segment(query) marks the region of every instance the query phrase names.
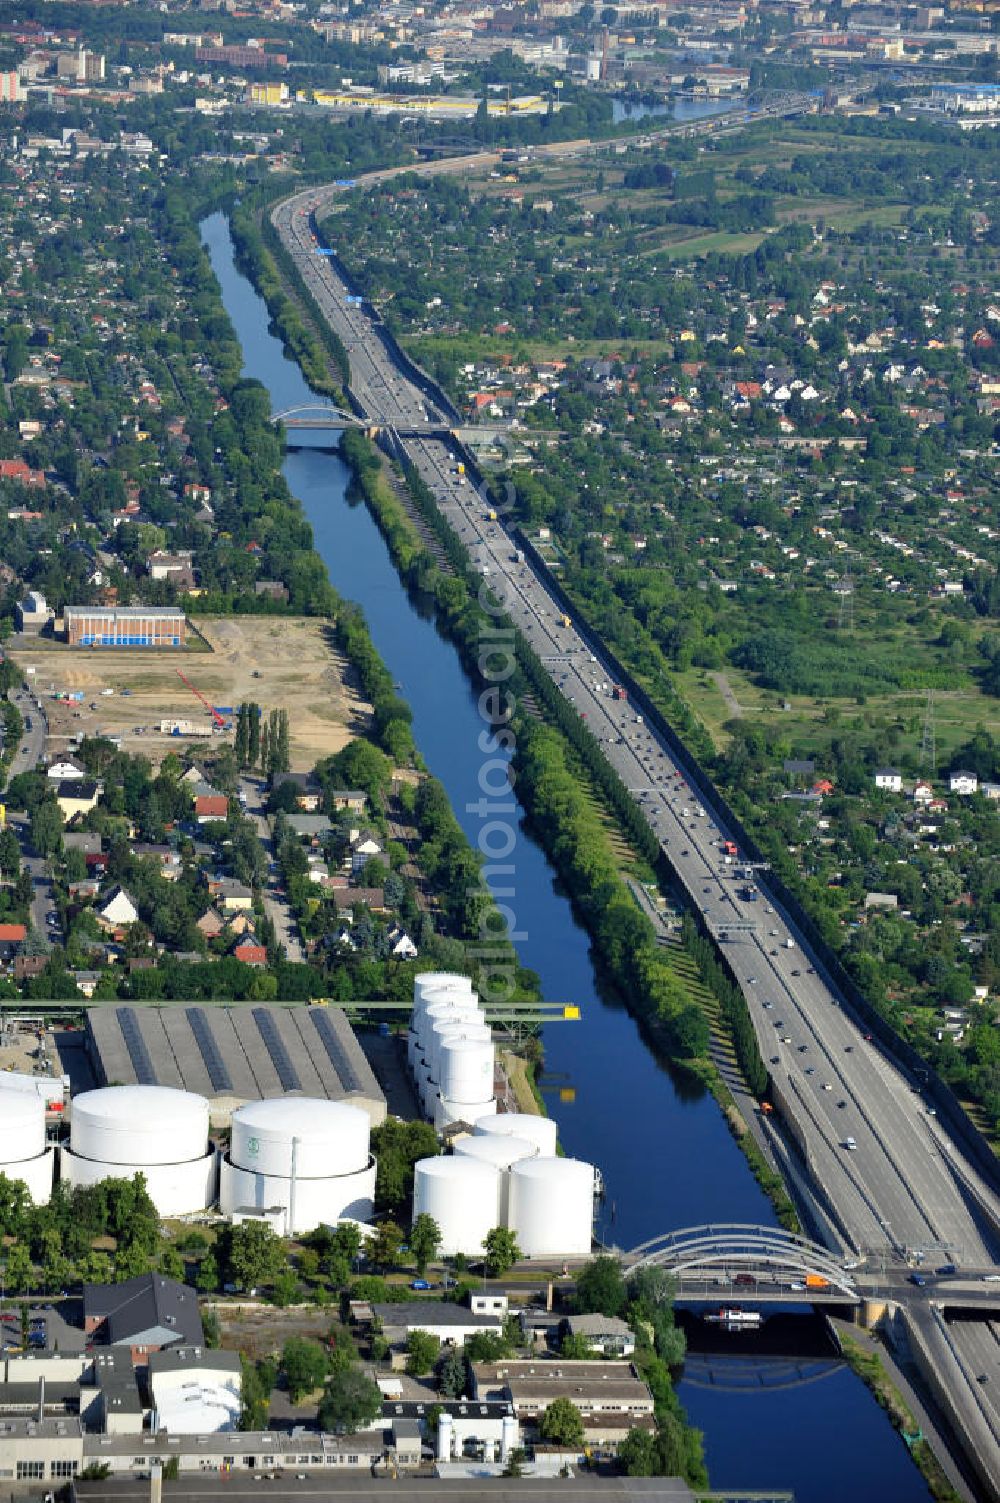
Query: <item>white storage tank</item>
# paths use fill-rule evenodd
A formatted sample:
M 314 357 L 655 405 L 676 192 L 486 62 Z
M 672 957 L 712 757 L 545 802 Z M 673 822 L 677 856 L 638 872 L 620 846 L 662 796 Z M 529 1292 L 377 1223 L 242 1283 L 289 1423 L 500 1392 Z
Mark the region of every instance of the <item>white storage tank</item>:
M 416 1162 L 414 1175 L 413 1218 L 425 1212 L 434 1219 L 441 1232 L 440 1252 L 446 1257 L 459 1253 L 473 1257 L 481 1255 L 486 1234 L 499 1224 L 499 1173 L 495 1166 L 472 1158 L 452 1156 L 425 1159 Z
M 364 1110 L 346 1103 L 293 1096 L 250 1102 L 233 1113 L 230 1152 L 223 1161 L 220 1173 L 220 1210 L 228 1216 L 247 1211 L 280 1211 L 286 1235 L 300 1235 L 347 1217 L 362 1222 L 373 1214 L 376 1166 L 370 1154 L 370 1118 Z
M 0 1172 L 9 1180 L 23 1182 L 34 1205 L 46 1204 L 50 1199 L 54 1174 L 54 1149 L 46 1149 L 45 1108 L 43 1098 L 18 1091 L 0 1092 Z
M 557 1124 L 552 1118 L 526 1113 L 500 1113 L 495 1115 L 488 1115 L 474 1124 L 474 1134 L 479 1135 L 507 1135 L 528 1140 L 536 1145 L 538 1154 L 547 1157 L 556 1156 Z
M 204 1097 L 187 1091 L 150 1085 L 122 1085 L 89 1091 L 73 1098 L 71 1109 L 71 1146 L 73 1153 L 85 1158 L 135 1166 L 186 1162 L 205 1154 L 209 1130 L 209 1107 Z
M 492 1029 L 473 1018 L 468 1020 L 448 1021 L 437 1020 L 429 1048 L 428 1067 L 432 1077 L 439 1085 L 444 1084 L 442 1079 L 444 1064 L 443 1052 L 445 1044 L 455 1041 L 465 1039 L 483 1044 L 492 1048 Z
M 327 1177 L 353 1173 L 367 1166 L 370 1149 L 370 1119 L 366 1111 L 353 1105 L 322 1099 L 289 1096 L 250 1102 L 233 1112 L 229 1158 L 240 1167 L 288 1177 L 292 1172 L 292 1149 L 295 1144 L 295 1172 L 303 1178 Z
M 179 1215 L 205 1209 L 216 1199 L 216 1154 L 209 1141 L 209 1108 L 206 1099 L 193 1093 L 161 1086 L 129 1085 L 99 1089 L 81 1094 L 72 1101 L 70 1147 L 60 1149 L 61 1177 L 72 1186 L 89 1186 L 110 1178 L 130 1179 L 140 1172 L 145 1177 L 147 1190 L 160 1215 Z
M 525 1258 L 555 1256 L 589 1256 L 591 1252 L 595 1172 L 592 1165 L 576 1160 L 554 1157 L 536 1157 L 515 1163 L 508 1174 L 508 1225 L 515 1234 L 522 1254 Z
M 469 995 L 472 991 L 472 982 L 470 977 L 458 973 L 440 972 L 423 972 L 414 977 L 414 1004 L 418 1007 L 424 1004 L 428 993 L 437 992 Z
M 509 1195 L 509 1170 L 513 1164 L 524 1159 L 537 1156 L 538 1151 L 536 1145 L 526 1139 L 497 1135 L 483 1135 L 461 1138 L 454 1146 L 454 1153 L 493 1164 L 500 1173 L 500 1224 L 506 1225 L 508 1221 Z
M 464 1104 L 484 1103 L 492 1098 L 494 1091 L 495 1050 L 491 1040 L 458 1037 L 446 1039 L 440 1046 L 438 1082 L 442 1099 Z

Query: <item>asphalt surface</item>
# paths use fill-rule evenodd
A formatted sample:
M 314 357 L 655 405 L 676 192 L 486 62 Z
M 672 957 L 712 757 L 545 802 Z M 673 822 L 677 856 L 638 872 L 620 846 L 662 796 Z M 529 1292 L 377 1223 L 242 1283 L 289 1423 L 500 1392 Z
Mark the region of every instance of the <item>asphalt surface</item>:
M 710 932 L 720 939 L 744 995 L 781 1104 L 804 1151 L 814 1186 L 829 1209 L 843 1251 L 881 1256 L 901 1264 L 926 1259 L 980 1269 L 996 1265 L 1000 1199 L 949 1139 L 911 1079 L 871 1040 L 843 997 L 827 983 L 801 934 L 768 889 L 766 871 L 738 877 L 746 862 L 726 861 L 722 844 L 736 835 L 716 826 L 667 750 L 626 701 L 615 697 L 613 675 L 598 649 L 566 621 L 543 576 L 517 557 L 516 546 L 470 483 L 456 473 L 456 458 L 441 439 L 402 437 L 401 445 L 467 549 L 470 559 L 588 727 L 633 795 Z M 438 418 L 424 394 L 397 368 L 379 330 L 360 304 L 348 302 L 349 290 L 329 258 L 318 255 L 310 215 L 322 216 L 341 189 L 309 189 L 277 206 L 271 217 L 326 319 L 346 344 L 351 364 L 351 393 L 373 425 L 404 430 Z M 979 1442 L 994 1451 L 1000 1476 L 1000 1424 L 989 1406 L 978 1406 Z M 967 1381 L 978 1356 L 960 1331 L 951 1338 Z M 490 160 L 481 157 L 431 165 L 426 172 L 467 171 Z M 735 923 L 752 927 L 745 933 L 724 931 Z M 900 1282 L 898 1298 L 918 1292 Z M 393 177 L 391 169 L 365 181 Z
M 30 838 L 30 824 L 22 815 L 12 814 L 9 818 L 10 826 L 17 836 L 21 851 L 22 868 L 31 876 L 33 886 L 30 913 L 31 925 L 51 942 L 62 940 L 48 863 L 33 851 Z M 47 722 L 41 705 L 26 688 L 11 691 L 9 696 L 21 714 L 24 730 L 10 769 L 11 776 L 34 769 L 44 758 L 47 733 Z
M 257 834 L 269 862 L 268 882 L 262 894 L 264 909 L 274 926 L 277 942 L 284 947 L 287 961 L 301 964 L 306 959 L 288 897 L 279 892 L 280 874 L 277 868 L 277 858 L 270 826 L 265 813 L 266 791 L 261 780 L 243 774 L 238 781 L 245 811 L 253 821 Z

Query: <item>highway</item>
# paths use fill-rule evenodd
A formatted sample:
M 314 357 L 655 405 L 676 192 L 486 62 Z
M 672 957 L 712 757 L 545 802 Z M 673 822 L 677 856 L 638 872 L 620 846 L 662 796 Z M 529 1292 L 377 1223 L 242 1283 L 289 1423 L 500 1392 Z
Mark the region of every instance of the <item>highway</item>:
M 804 939 L 768 888 L 766 872 L 737 876 L 746 862 L 725 859 L 724 843 L 736 839 L 702 807 L 670 753 L 625 700 L 615 697 L 613 675 L 597 643 L 566 622 L 544 574 L 518 556 L 516 545 L 475 488 L 456 473 L 456 457 L 444 441 L 415 435 L 396 442 L 426 483 L 481 574 L 600 745 L 653 829 L 693 907 L 720 941 L 745 997 L 774 1085 L 775 1096 L 846 1253 L 892 1261 L 902 1269 L 924 1261 L 985 1270 L 996 1266 L 1000 1237 L 1000 1198 L 945 1134 L 917 1087 L 872 1041 L 842 995 L 827 982 Z M 351 294 L 330 258 L 317 255 L 311 215 L 323 216 L 340 189 L 307 189 L 276 207 L 271 218 L 324 316 L 349 350 L 353 401 L 374 426 L 406 428 L 439 416 L 432 402 L 397 366 L 377 326 Z M 980 1410 L 980 1445 L 1000 1476 L 1000 1419 L 990 1406 Z M 481 167 L 488 157 L 429 165 L 430 174 Z M 977 1359 L 960 1338 L 962 1364 L 969 1373 Z M 748 926 L 747 932 L 725 932 L 733 923 Z M 384 180 L 393 169 L 364 181 Z

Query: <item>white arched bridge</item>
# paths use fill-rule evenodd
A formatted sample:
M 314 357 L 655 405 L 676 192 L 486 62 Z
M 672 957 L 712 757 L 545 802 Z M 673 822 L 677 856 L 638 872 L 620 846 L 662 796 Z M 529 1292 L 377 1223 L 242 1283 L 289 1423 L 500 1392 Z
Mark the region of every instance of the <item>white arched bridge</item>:
M 840 1258 L 825 1247 L 802 1236 L 781 1229 L 744 1224 L 712 1224 L 668 1233 L 643 1243 L 625 1255 L 623 1261 L 629 1273 L 654 1266 L 671 1275 L 676 1303 L 744 1300 L 777 1302 L 858 1303 L 863 1297 Z
M 365 427 L 369 424 L 352 412 L 348 412 L 329 403 L 314 404 L 294 406 L 272 414 L 271 420 L 273 424 L 283 423 L 286 428 L 324 430 L 358 426 Z

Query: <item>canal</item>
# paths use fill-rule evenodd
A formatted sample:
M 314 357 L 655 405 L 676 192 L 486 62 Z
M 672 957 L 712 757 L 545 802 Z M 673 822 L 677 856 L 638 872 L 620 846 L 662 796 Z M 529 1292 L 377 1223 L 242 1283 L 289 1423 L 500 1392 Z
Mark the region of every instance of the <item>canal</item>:
M 595 972 L 586 934 L 519 810 L 513 899 L 521 962 L 538 973 L 545 998 L 579 1004 L 584 1020 L 546 1029 L 547 1103 L 568 1153 L 598 1164 L 608 1186 L 602 1234 L 624 1248 L 671 1229 L 711 1222 L 774 1222 L 770 1205 L 757 1187 L 711 1096 L 678 1086 L 647 1049 L 637 1025 L 616 999 L 606 994 Z M 918 1503 L 930 1497 L 901 1442 L 859 1380 L 843 1365 L 820 1379 L 804 1364 L 801 1384 L 785 1373 L 784 1387 L 771 1387 L 766 1361 L 758 1382 L 742 1380 L 736 1393 L 719 1379 L 727 1364 L 716 1362 L 709 1383 L 682 1382 L 679 1392 L 692 1420 L 704 1430 L 712 1486 L 793 1489 L 800 1503 Z M 478 775 L 485 759 L 477 741 L 483 728 L 474 691 L 454 648 L 408 597 L 368 510 L 347 500 L 348 471 L 336 453 L 318 447 L 288 453 L 283 473 L 313 527 L 315 544 L 338 591 L 363 606 L 375 644 L 412 709 L 415 740 L 430 770 L 441 780 L 470 839 L 476 842 L 481 822 L 472 810 L 482 795 Z M 243 351 L 243 373 L 265 384 L 275 412 L 317 400 L 271 333 L 265 304 L 235 266 L 226 219 L 216 213 L 201 223 L 202 236 Z

